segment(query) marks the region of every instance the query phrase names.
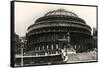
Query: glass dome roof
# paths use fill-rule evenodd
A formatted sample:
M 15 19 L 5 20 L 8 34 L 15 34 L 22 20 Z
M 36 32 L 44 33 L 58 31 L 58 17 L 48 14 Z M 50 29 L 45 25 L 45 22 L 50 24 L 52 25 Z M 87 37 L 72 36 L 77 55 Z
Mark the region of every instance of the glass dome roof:
M 49 11 L 49 12 L 45 14 L 45 16 L 56 15 L 64 15 L 71 16 L 78 17 L 76 14 L 70 11 L 66 11 L 65 9 L 56 9 L 58 10 Z

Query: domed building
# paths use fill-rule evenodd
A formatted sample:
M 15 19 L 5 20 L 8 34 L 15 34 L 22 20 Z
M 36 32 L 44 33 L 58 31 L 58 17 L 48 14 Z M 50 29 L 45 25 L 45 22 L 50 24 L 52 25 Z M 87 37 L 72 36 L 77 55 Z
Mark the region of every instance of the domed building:
M 77 52 L 82 52 L 87 51 L 87 50 L 92 48 L 91 42 L 92 38 L 91 33 L 91 27 L 87 25 L 85 21 L 76 14 L 70 11 L 67 11 L 63 9 L 59 9 L 57 10 L 49 11 L 49 12 L 44 15 L 44 16 L 37 19 L 34 24 L 30 25 L 27 30 L 28 31 L 26 36 L 27 40 L 27 51 L 31 53 L 27 53 L 30 54 L 34 57 L 31 59 L 35 62 L 33 63 L 44 63 L 48 62 L 52 63 L 57 61 L 62 61 L 61 54 L 61 49 L 66 48 L 72 48 Z

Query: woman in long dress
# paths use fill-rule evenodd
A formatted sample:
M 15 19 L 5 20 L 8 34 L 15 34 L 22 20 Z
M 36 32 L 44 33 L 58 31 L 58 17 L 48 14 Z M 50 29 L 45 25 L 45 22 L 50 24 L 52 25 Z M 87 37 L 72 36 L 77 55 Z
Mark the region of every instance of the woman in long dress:
M 62 57 L 64 62 L 67 62 L 68 60 L 67 52 L 67 48 L 63 48 L 65 49 L 62 49 Z

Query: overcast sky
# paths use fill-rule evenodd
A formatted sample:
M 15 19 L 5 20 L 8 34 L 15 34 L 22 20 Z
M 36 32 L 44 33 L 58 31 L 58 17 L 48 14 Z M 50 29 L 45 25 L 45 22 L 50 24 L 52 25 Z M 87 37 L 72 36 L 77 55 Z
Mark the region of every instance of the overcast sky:
M 86 22 L 91 28 L 96 27 L 96 7 L 81 6 L 69 5 L 61 5 L 49 4 L 35 3 L 30 3 L 16 2 L 15 5 L 15 30 L 16 34 L 18 34 L 20 36 L 24 36 L 27 31 L 28 26 L 32 25 L 37 18 L 38 20 L 38 18 L 43 16 L 49 11 L 55 10 L 58 9 L 63 9 L 74 12 L 75 13 L 81 18 L 85 20 Z

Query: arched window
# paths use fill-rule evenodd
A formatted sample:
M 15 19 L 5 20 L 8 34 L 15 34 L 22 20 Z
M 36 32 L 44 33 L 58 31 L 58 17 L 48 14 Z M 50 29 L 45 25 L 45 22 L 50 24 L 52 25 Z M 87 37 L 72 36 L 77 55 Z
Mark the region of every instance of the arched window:
M 38 56 L 38 53 L 36 53 L 36 56 Z
M 49 48 L 48 44 L 47 46 L 47 50 Z
M 56 49 L 58 49 L 58 44 L 56 44 Z
M 40 51 L 40 46 L 38 47 L 39 49 Z
M 47 55 L 47 52 L 45 52 L 45 55 Z
M 43 51 L 44 49 L 44 44 L 43 46 Z
M 74 48 L 75 46 L 75 50 L 77 46 L 75 44 Z
M 51 48 L 52 50 L 54 48 L 52 43 Z
M 80 44 L 79 47 L 80 49 Z

